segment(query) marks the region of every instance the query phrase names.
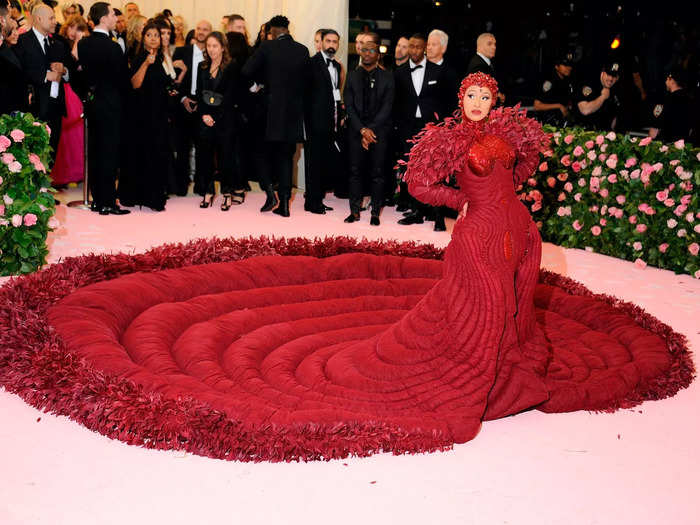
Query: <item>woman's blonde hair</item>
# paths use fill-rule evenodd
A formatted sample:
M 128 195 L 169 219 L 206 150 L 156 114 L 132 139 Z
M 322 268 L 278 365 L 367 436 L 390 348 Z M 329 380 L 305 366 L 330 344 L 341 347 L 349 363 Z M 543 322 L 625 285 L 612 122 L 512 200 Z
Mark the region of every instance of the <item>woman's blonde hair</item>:
M 67 39 L 68 37 L 68 28 L 75 26 L 77 30 L 87 32 L 89 29 L 88 25 L 84 18 L 78 14 L 77 15 L 73 15 L 68 18 L 60 28 L 59 35 Z
M 142 26 L 146 24 L 147 20 L 146 16 L 139 15 L 135 15 L 128 21 L 127 26 L 126 43 L 127 47 L 131 48 L 134 43 L 138 42 L 141 38 Z

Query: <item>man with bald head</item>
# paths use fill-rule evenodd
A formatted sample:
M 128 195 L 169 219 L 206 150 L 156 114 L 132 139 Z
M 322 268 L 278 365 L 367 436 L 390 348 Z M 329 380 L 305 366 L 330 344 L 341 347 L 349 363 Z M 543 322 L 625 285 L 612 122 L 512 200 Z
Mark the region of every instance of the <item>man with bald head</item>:
M 469 63 L 467 74 L 478 72 L 482 72 L 491 76 L 498 80 L 494 64 L 494 60 L 496 55 L 496 39 L 494 35 L 490 33 L 483 33 L 477 37 L 476 48 L 476 53 Z M 505 100 L 505 96 L 502 91 L 502 87 L 499 82 L 499 90 L 498 99 L 502 104 Z
M 44 3 L 35 6 L 31 12 L 33 23 L 32 28 L 20 36 L 15 50 L 26 76 L 34 91 L 33 105 L 30 109 L 34 116 L 43 121 L 47 122 L 52 131 L 50 141 L 53 151 L 53 158 L 55 158 L 60 136 L 62 117 L 66 114 L 65 97 L 61 83 L 68 80 L 68 71 L 65 66 L 67 52 L 61 40 L 54 40 L 52 36 L 56 29 L 56 18 L 53 9 Z
M 177 113 L 176 132 L 176 147 L 177 157 L 175 173 L 175 179 L 170 189 L 172 193 L 182 196 L 187 195 L 190 179 L 190 150 L 195 144 L 199 123 L 196 114 L 196 99 L 197 79 L 199 72 L 199 65 L 203 61 L 207 38 L 212 31 L 212 24 L 206 20 L 200 20 L 195 27 L 195 43 L 177 48 L 173 55 L 173 61 L 182 60 L 186 66 L 187 70 L 180 86 L 180 107 Z M 203 195 L 206 189 L 199 181 L 195 180 L 194 192 Z

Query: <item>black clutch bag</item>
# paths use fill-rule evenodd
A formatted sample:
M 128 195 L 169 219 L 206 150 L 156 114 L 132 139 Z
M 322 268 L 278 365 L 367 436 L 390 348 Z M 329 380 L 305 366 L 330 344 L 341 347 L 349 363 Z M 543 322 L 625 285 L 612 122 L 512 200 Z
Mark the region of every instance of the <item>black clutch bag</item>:
M 208 90 L 204 90 L 202 93 L 202 98 L 205 104 L 212 107 L 219 107 L 223 102 L 224 98 L 222 94 L 212 91 Z

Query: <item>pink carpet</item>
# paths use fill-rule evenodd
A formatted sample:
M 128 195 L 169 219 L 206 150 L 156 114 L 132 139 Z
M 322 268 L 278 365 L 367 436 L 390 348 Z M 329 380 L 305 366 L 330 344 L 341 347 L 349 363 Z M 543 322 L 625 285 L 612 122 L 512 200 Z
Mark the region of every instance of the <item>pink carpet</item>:
M 474 441 L 446 453 L 399 457 L 380 455 L 371 458 L 307 464 L 253 465 L 215 461 L 183 454 L 142 450 L 96 435 L 68 420 L 42 414 L 7 393 L 0 393 L 0 413 L 4 414 L 0 435 L 0 464 L 6 474 L 0 482 L 0 523 L 208 523 L 226 520 L 244 523 L 358 522 L 377 523 L 695 523 L 700 506 L 696 502 L 693 476 L 700 464 L 693 448 L 700 437 L 700 426 L 695 415 L 699 394 L 696 382 L 673 398 L 610 414 L 577 413 L 550 416 L 534 412 L 488 423 Z M 245 205 L 227 212 L 199 209 L 195 198 L 172 199 L 165 214 L 136 211 L 127 217 L 101 217 L 91 213 L 59 207 L 59 217 L 65 226 L 51 238 L 51 261 L 91 252 L 142 251 L 154 245 L 203 237 L 259 235 L 300 236 L 351 235 L 373 239 L 415 240 L 445 246 L 450 235 L 432 232 L 432 223 L 407 228 L 396 225 L 397 214 L 390 208 L 383 215 L 381 228 L 369 227 L 367 213 L 360 224 L 346 225 L 341 221 L 347 214 L 346 201 L 327 200 L 336 210 L 323 218 L 302 212 L 300 198 L 294 201 L 291 219 L 256 213 L 263 200 L 260 193 L 250 195 Z M 595 292 L 608 293 L 637 304 L 690 339 L 691 351 L 699 347 L 700 281 L 650 268 L 640 270 L 626 262 L 589 253 L 544 246 L 543 266 L 582 282 Z

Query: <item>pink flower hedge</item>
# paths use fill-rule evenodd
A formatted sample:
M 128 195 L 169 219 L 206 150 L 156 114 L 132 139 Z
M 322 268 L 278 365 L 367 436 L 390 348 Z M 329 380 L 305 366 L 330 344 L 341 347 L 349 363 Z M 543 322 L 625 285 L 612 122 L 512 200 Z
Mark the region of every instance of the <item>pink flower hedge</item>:
M 50 191 L 51 181 L 47 173 L 49 154 L 49 130 L 43 123 L 35 121 L 31 114 L 0 115 L 0 275 L 9 275 L 35 272 L 45 263 L 48 252 L 46 241 L 48 232 L 58 226 L 58 221 L 53 217 L 55 209 L 54 198 Z
M 562 246 L 586 249 L 632 261 L 640 268 L 650 265 L 700 277 L 700 151 L 681 140 L 667 146 L 648 138 L 636 139 L 611 132 L 604 135 L 575 128 L 563 130 L 548 128 L 552 135 L 551 149 L 536 172 L 520 192 L 520 197 L 530 210 L 545 240 Z

